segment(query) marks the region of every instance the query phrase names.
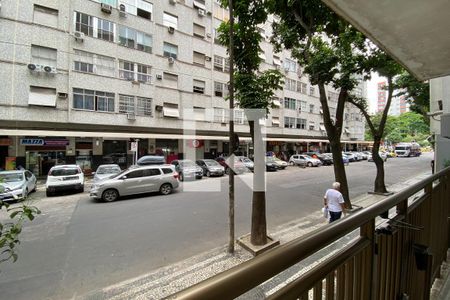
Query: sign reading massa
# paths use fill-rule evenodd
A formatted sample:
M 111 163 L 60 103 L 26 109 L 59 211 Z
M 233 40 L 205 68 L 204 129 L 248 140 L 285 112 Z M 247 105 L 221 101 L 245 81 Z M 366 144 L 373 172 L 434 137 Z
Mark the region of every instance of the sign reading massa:
M 69 140 L 63 139 L 50 139 L 32 138 L 22 138 L 24 139 L 20 139 L 20 145 L 31 146 L 65 146 L 69 144 Z

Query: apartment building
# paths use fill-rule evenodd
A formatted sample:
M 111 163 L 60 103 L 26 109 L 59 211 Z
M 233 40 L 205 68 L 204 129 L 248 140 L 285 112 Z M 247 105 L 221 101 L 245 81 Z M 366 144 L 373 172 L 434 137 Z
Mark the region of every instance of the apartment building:
M 101 163 L 115 162 L 125 166 L 131 164 L 135 149 L 139 156 L 149 153 L 165 155 L 169 161 L 183 156 L 188 148 L 199 157 L 214 157 L 227 152 L 228 113 L 227 88 L 229 65 L 226 49 L 217 43 L 216 29 L 228 16 L 228 11 L 212 0 L 172 0 L 158 1 L 136 0 L 20 0 L 1 0 L 0 23 L 0 167 L 5 168 L 21 165 L 40 175 L 45 174 L 54 163 L 78 163 L 88 171 Z M 272 19 L 259 29 L 263 37 L 261 57 L 263 61 L 261 69 L 279 68 L 286 77 L 283 90 L 278 91 L 274 102 L 275 106 L 266 119 L 267 149 L 271 151 L 292 153 L 310 150 L 328 150 L 328 146 L 317 88 L 309 83 L 301 68 L 286 50 L 276 54 L 269 42 Z M 364 144 L 364 121 L 357 109 L 347 104 L 342 139 L 351 150 Z M 252 148 L 244 111 L 237 108 L 234 113 L 235 129 L 240 138 L 242 152 L 248 155 Z M 335 114 L 338 92 L 329 87 L 328 92 L 331 113 Z M 365 85 L 362 81 L 356 92 L 362 95 L 366 93 Z

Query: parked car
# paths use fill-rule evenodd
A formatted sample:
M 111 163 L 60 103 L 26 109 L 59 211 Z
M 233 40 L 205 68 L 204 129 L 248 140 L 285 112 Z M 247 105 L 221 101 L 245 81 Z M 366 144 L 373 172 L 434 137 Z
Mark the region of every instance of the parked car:
M 22 200 L 27 197 L 29 193 L 36 191 L 36 178 L 33 173 L 27 170 L 18 170 L 16 171 L 0 171 L 0 200 L 5 201 Z
M 367 160 L 368 158 L 368 154 L 366 152 L 363 151 L 358 153 L 362 154 L 361 155 L 363 160 Z
M 184 181 L 186 179 L 201 179 L 203 176 L 203 169 L 199 166 L 195 164 L 192 160 L 185 159 L 183 160 L 175 160 L 170 164 L 174 165 L 176 171 L 178 172 L 180 181 Z
M 46 193 L 47 197 L 52 195 L 60 191 L 73 191 L 84 192 L 84 175 L 81 169 L 78 165 L 58 165 L 51 168 L 48 174 L 46 182 Z
M 300 155 L 296 154 L 291 156 L 289 162 L 291 165 L 308 166 L 308 167 L 317 166 L 317 167 L 322 165 L 322 163 L 319 159 L 315 159 L 307 155 Z
M 119 165 L 115 164 L 106 164 L 98 166 L 96 172 L 93 172 L 94 178 L 93 176 L 93 181 L 94 183 L 110 177 L 121 172 L 122 171 Z
M 277 164 L 279 170 L 280 169 L 285 169 L 288 165 L 288 163 L 276 157 L 273 157 L 273 161 Z
M 354 151 L 350 152 L 354 155 L 355 159 L 355 161 L 359 161 L 363 160 L 363 157 L 361 153 Z
M 146 155 L 144 156 L 143 156 L 137 160 L 136 164 L 141 166 L 146 165 L 159 165 L 166 164 L 165 157 L 163 156 L 150 155 Z
M 250 171 L 253 171 L 254 169 L 254 162 L 250 159 L 248 157 L 242 156 L 236 156 L 236 160 L 242 162 L 246 168 Z
M 175 170 L 174 166 L 168 165 L 159 165 L 139 166 L 135 165 L 111 177 L 99 182 L 93 184 L 90 191 L 90 197 L 97 199 L 101 199 L 106 202 L 111 202 L 116 200 L 122 196 L 132 195 L 153 192 L 158 192 L 164 195 L 168 195 L 179 186 L 178 178 L 178 174 Z
M 244 173 L 248 171 L 247 167 L 240 161 L 235 159 L 234 161 L 234 165 L 233 169 L 235 173 L 236 174 L 240 174 Z M 228 174 L 229 174 L 230 169 L 227 162 L 228 158 L 229 157 L 219 157 L 215 159 L 217 160 L 216 161 L 225 168 L 225 173 Z
M 384 152 L 379 152 L 379 154 L 382 159 L 382 160 L 386 162 L 387 160 L 387 154 Z M 373 162 L 374 161 L 371 153 L 368 158 L 369 163 L 370 162 Z
M 332 165 L 333 163 L 333 161 L 332 156 L 325 154 L 318 154 L 317 157 L 322 163 L 324 165 Z
M 343 154 L 345 154 L 349 160 L 349 162 L 355 162 L 357 159 L 355 155 L 353 153 L 349 152 L 343 152 Z
M 342 160 L 344 165 L 349 165 L 349 161 L 348 156 L 342 153 Z M 327 155 L 333 159 L 333 157 L 332 153 L 325 153 L 325 155 Z
M 320 154 L 320 153 L 315 151 L 311 151 L 309 152 L 305 152 L 301 154 L 306 155 L 307 155 L 313 158 L 319 159 L 318 158 L 318 157 Z
M 216 161 L 212 159 L 203 159 L 195 161 L 197 162 L 195 163 L 201 167 L 203 171 L 203 175 L 208 177 L 213 176 L 223 176 L 225 172 L 225 168 L 222 166 Z
M 265 159 L 266 171 L 277 171 L 279 169 L 278 165 L 275 161 L 274 157 L 269 156 L 268 158 L 266 155 Z

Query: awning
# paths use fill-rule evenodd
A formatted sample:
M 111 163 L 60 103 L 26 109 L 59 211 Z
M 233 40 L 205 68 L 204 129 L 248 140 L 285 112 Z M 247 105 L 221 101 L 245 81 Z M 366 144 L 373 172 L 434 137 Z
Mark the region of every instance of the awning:
M 258 57 L 259 55 L 259 59 L 260 57 L 264 62 L 266 60 L 266 56 L 264 52 L 259 52 Z
M 168 117 L 180 118 L 180 114 L 178 108 L 167 107 L 163 107 L 163 116 Z
M 274 55 L 273 60 L 273 64 L 277 66 L 281 66 L 281 61 L 279 57 L 275 57 Z
M 193 6 L 196 8 L 203 9 L 205 11 L 206 11 L 206 7 L 204 1 L 203 2 L 203 3 L 199 1 L 194 0 L 193 2 Z
M 324 125 L 320 125 L 320 129 L 321 131 L 325 131 L 325 126 Z
M 281 107 L 281 103 L 279 99 L 274 99 L 272 102 L 274 106 Z
M 272 125 L 280 125 L 280 121 L 279 118 L 272 118 Z
M 350 134 L 350 131 L 346 128 L 344 128 L 344 131 L 346 134 Z

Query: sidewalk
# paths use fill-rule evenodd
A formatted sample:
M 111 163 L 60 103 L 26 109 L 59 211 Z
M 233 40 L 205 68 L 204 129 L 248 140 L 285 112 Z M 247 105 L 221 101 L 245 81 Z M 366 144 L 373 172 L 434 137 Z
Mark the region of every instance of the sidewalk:
M 144 275 L 98 290 L 77 298 L 85 300 L 114 299 L 161 299 L 248 260 L 253 257 L 237 245 L 235 255 L 228 254 L 225 246 L 214 249 L 179 262 L 175 264 L 161 268 Z M 238 298 L 240 299 L 263 299 L 299 276 L 313 266 L 332 254 L 350 241 L 360 233 L 356 231 L 344 237 L 333 244 L 311 256 L 307 259 L 269 280 Z M 327 224 L 320 210 L 310 216 L 292 221 L 286 224 L 273 229 L 269 234 L 283 244 Z M 385 196 L 364 194 L 354 199 L 353 203 L 364 208 L 381 200 Z M 432 173 L 427 172 L 408 180 L 388 187 L 388 191 L 397 192 L 414 183 L 423 179 Z M 435 289 L 434 294 L 439 295 L 439 290 L 450 289 L 450 283 L 446 275 L 441 278 L 440 287 Z M 432 298 L 437 300 L 442 298 Z

